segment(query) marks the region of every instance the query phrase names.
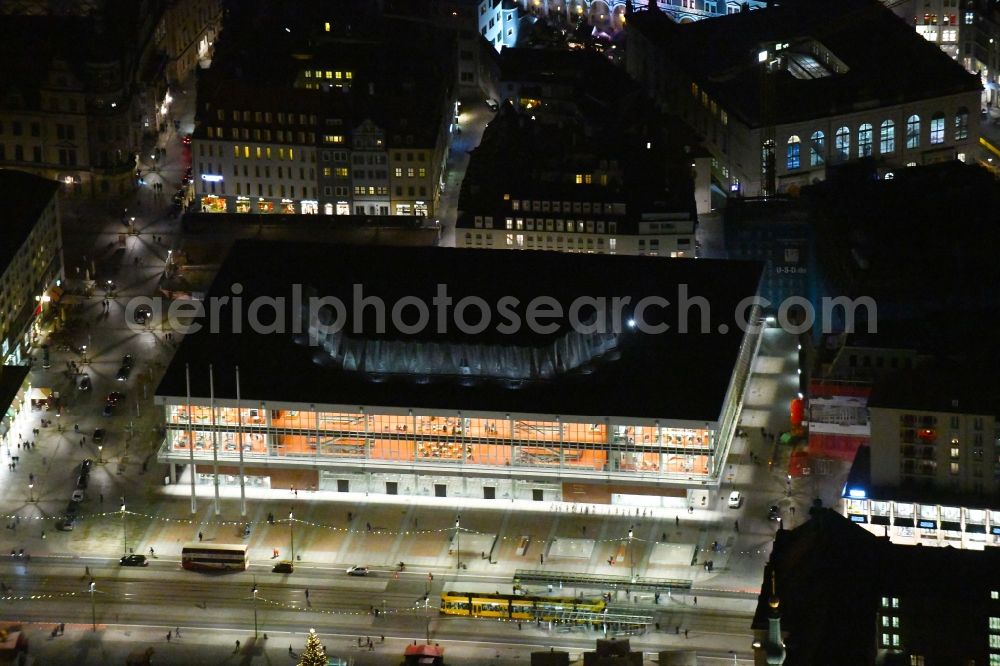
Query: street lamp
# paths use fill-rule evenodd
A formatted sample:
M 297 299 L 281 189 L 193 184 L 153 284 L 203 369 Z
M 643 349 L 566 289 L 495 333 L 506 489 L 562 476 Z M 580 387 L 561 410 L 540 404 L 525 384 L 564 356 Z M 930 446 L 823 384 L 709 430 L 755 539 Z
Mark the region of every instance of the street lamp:
M 254 584 L 252 590 L 253 605 L 254 617 L 254 624 L 255 640 L 258 636 L 258 622 L 257 607 L 258 589 L 254 579 Z
M 33 483 L 29 482 L 29 502 L 34 502 L 33 489 Z
M 127 538 L 127 534 L 126 509 L 125 498 L 123 495 L 121 498 L 121 505 L 120 510 L 122 517 L 123 539 L 123 554 L 128 555 Z
M 91 596 L 92 606 L 92 630 L 96 633 L 96 601 L 95 597 L 96 591 L 96 583 L 91 579 L 88 590 Z
M 456 547 L 456 565 L 457 570 L 461 570 L 460 547 L 460 534 L 461 530 L 460 523 L 460 514 L 456 518 L 455 525 L 456 535 L 455 533 Z
M 98 463 L 102 465 L 103 461 L 102 456 L 103 444 L 99 444 L 98 447 L 99 454 L 99 458 Z
M 633 542 L 634 532 L 634 526 L 630 526 L 628 533 L 628 541 L 630 557 L 630 580 L 634 583 L 636 579 L 634 556 L 634 546 Z
M 290 530 L 290 558 L 293 563 L 295 561 L 294 542 L 294 529 L 293 524 L 294 518 L 293 513 L 291 510 L 288 517 Z

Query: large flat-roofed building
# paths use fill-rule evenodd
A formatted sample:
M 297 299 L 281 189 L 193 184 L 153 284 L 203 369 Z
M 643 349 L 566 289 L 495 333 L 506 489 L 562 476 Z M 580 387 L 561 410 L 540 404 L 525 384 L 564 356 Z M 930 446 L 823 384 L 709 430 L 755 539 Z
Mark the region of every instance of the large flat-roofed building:
M 888 376 L 875 384 L 868 404 L 871 426 L 871 449 L 860 449 L 844 490 L 841 510 L 854 521 L 898 543 L 949 546 L 974 549 L 1000 545 L 1000 395 L 996 381 L 996 363 L 949 365 L 938 362 Z
M 767 195 L 796 189 L 826 177 L 828 170 L 850 162 L 867 161 L 884 170 L 883 175 L 902 167 L 954 160 L 971 161 L 978 144 L 978 124 L 974 118 L 980 102 L 981 81 L 905 25 L 876 0 L 848 0 L 833 3 L 787 2 L 773 7 L 680 25 L 655 8 L 634 14 L 628 25 L 627 70 L 664 108 L 680 116 L 702 134 L 705 146 L 717 160 L 713 179 L 736 195 Z
M 0 174 L 0 190 L 5 196 L 6 210 L 0 226 L 0 365 L 26 363 L 39 332 L 38 324 L 62 294 L 60 283 L 64 277 L 61 233 L 58 202 L 59 183 L 16 170 L 1 169 Z
M 208 325 L 185 338 L 157 390 L 156 401 L 165 408 L 166 436 L 158 458 L 168 464 L 194 466 L 198 483 L 233 484 L 408 495 L 634 503 L 683 507 L 718 487 L 761 335 L 738 321 L 760 321 L 759 309 L 745 303 L 757 293 L 762 270 L 758 263 L 629 257 L 418 248 L 352 247 L 239 241 L 234 245 L 205 303 L 209 311 L 239 283 L 243 308 L 259 297 L 284 298 L 288 308 L 278 317 L 285 333 L 254 332 L 248 321 L 234 329 L 232 305 L 222 305 L 214 334 Z M 529 325 L 538 309 L 562 309 L 562 316 L 542 315 L 541 326 Z M 312 297 L 326 298 L 327 305 L 310 315 Z

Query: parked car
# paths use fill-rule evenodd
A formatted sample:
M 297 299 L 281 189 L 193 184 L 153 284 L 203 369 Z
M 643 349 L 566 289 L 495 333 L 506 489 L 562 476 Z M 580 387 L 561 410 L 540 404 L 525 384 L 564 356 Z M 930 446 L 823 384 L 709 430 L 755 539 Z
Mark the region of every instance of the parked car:
M 728 507 L 733 509 L 737 509 L 741 506 L 743 499 L 742 494 L 738 491 L 732 491 L 729 496 L 728 503 Z
M 68 517 L 58 521 L 56 525 L 57 529 L 61 531 L 72 531 L 75 527 L 78 521 L 76 517 Z
M 141 567 L 148 566 L 147 558 L 143 555 L 139 554 L 129 554 L 122 557 L 119 561 L 121 566 L 126 566 L 133 567 L 137 566 Z
M 294 572 L 294 567 L 292 562 L 287 560 L 278 562 L 271 570 L 275 573 L 290 574 Z
M 780 520 L 780 511 L 777 505 L 770 505 L 768 512 L 768 519 L 773 521 L 776 520 Z
M 131 367 L 123 365 L 119 370 L 116 376 L 117 381 L 125 381 L 129 378 Z
M 112 416 L 114 407 L 111 403 L 106 403 L 102 410 L 102 416 L 107 417 Z
M 103 441 L 105 434 L 105 430 L 102 428 L 98 428 L 94 430 L 93 439 L 93 443 L 99 443 Z
M 152 313 L 151 309 L 147 306 L 138 306 L 133 315 L 135 323 L 141 325 L 145 324 L 148 319 Z
M 192 136 L 191 134 L 187 134 L 183 136 L 181 140 L 183 144 L 187 146 L 191 145 L 192 141 Z
M 91 468 L 93 463 L 92 459 L 86 458 L 81 463 L 81 471 L 88 474 Z
M 115 406 L 121 401 L 125 398 L 125 394 L 121 392 L 115 391 L 108 394 L 106 398 L 106 403 L 110 405 Z
M 71 499 L 72 502 L 82 502 L 84 499 L 84 491 L 79 489 L 73 491 Z
M 346 573 L 351 576 L 367 576 L 369 572 L 368 567 L 355 565 L 350 567 L 346 571 Z
M 78 385 L 79 391 L 87 391 L 91 390 L 92 386 L 91 377 L 87 374 L 81 375 Z
M 133 367 L 134 358 L 132 354 L 124 354 L 122 361 L 122 367 L 126 367 L 130 369 Z

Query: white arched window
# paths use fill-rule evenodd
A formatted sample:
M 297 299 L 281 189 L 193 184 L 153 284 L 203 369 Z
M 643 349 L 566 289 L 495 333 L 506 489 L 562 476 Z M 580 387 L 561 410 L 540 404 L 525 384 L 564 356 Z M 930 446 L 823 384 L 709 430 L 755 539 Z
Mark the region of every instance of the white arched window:
M 920 117 L 917 115 L 911 115 L 906 122 L 906 149 L 912 149 L 919 148 L 920 142 Z
M 880 154 L 890 154 L 894 152 L 895 148 L 895 139 L 894 122 L 891 120 L 886 120 L 881 123 L 880 130 Z
M 810 167 L 822 166 L 825 162 L 825 156 L 826 152 L 825 143 L 825 134 L 821 131 L 815 131 L 810 138 Z
M 786 166 L 787 170 L 795 170 L 800 168 L 801 164 L 801 153 L 800 155 L 801 143 L 800 139 L 798 135 L 793 135 L 788 138 L 786 149 Z
M 835 136 L 834 147 L 836 161 L 840 162 L 848 160 L 850 156 L 850 130 L 846 127 L 842 127 L 836 130 Z
M 871 156 L 873 151 L 873 128 L 871 124 L 867 123 L 863 123 L 859 128 L 858 133 L 858 157 L 861 158 Z
M 969 130 L 969 113 L 968 109 L 964 107 L 960 107 L 956 113 L 954 122 L 955 130 L 955 140 L 957 141 L 967 139 Z
M 942 113 L 937 113 L 931 118 L 930 125 L 929 139 L 931 144 L 940 144 L 944 142 L 945 138 L 945 115 Z

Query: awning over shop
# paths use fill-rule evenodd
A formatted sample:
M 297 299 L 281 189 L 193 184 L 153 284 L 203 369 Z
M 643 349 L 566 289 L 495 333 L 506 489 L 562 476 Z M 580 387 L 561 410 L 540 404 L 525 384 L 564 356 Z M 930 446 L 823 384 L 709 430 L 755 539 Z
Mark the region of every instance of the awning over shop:
M 942 521 L 940 525 L 941 529 L 947 531 L 951 531 L 960 532 L 962 529 L 960 522 Z
M 896 527 L 908 527 L 913 528 L 914 523 L 912 518 L 905 518 L 895 517 L 893 523 Z
M 64 290 L 58 286 L 52 286 L 47 293 L 51 302 L 57 303 L 61 300 L 64 294 Z
M 982 524 L 977 524 L 967 523 L 965 529 L 966 533 L 971 533 L 986 534 L 986 526 Z
M 890 525 L 890 520 L 889 516 L 871 515 L 871 524 L 878 525 Z
M 52 389 L 36 387 L 32 388 L 29 396 L 30 400 L 35 401 L 41 401 L 48 400 L 52 394 Z

